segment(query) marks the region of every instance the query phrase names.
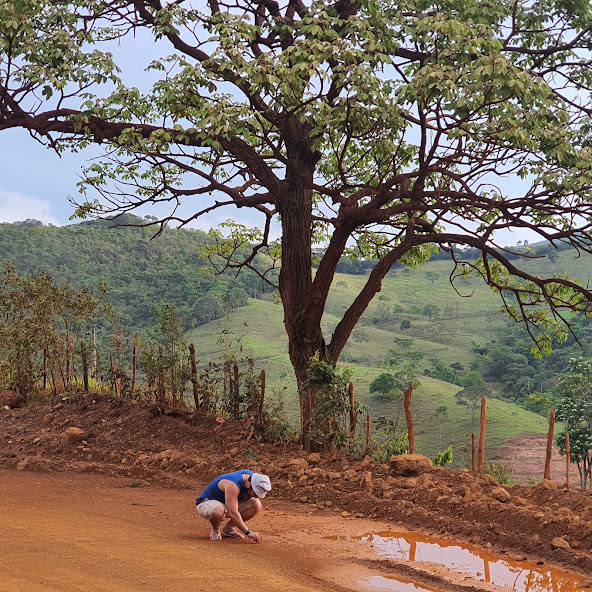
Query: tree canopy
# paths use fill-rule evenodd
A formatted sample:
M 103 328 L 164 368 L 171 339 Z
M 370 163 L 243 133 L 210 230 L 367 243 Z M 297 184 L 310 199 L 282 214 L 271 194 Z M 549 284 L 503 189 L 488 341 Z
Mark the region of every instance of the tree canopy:
M 126 213 L 148 203 L 170 204 L 170 214 L 149 224 L 189 224 L 204 213 L 231 208 L 251 208 L 260 215 L 259 230 L 229 222 L 217 238 L 226 266 L 249 265 L 262 249 L 282 259 L 278 285 L 293 365 L 300 385 L 313 354 L 335 364 L 353 329 L 393 264 L 418 265 L 438 247 L 450 251 L 458 266 L 453 278 L 475 272 L 500 293 L 509 314 L 524 322 L 541 349 L 563 335 L 566 310 L 590 311 L 591 291 L 566 276 L 547 278 L 526 274 L 496 240 L 498 230 L 528 231 L 555 245 L 562 242 L 592 252 L 591 209 L 592 166 L 590 112 L 592 12 L 588 2 L 576 0 L 401 0 L 337 0 L 332 3 L 296 0 L 210 0 L 199 7 L 186 0 L 167 3 L 160 0 L 5 0 L 0 7 L 0 130 L 20 127 L 58 152 L 100 143 L 105 157 L 87 167 L 78 216 Z M 321 331 L 321 316 L 341 256 L 377 259 L 364 287 L 346 310 L 327 343 Z M 171 52 L 148 64 L 157 80 L 146 95 L 121 80 L 108 45 L 116 40 L 141 53 L 142 29 Z M 457 260 L 453 246 L 476 248 L 482 256 L 474 263 Z M 180 216 L 179 204 L 194 203 L 192 214 Z M 236 251 L 248 244 L 252 254 L 239 258 Z M 281 240 L 273 241 L 274 223 L 279 224 Z M 304 421 L 312 403 L 302 399 Z

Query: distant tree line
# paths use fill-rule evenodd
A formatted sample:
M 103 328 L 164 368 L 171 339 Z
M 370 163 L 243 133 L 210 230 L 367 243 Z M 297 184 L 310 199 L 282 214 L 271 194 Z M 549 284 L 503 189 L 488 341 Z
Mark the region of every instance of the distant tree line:
M 153 323 L 152 306 L 164 303 L 176 306 L 186 329 L 209 322 L 222 316 L 224 298 L 230 308 L 245 306 L 249 297 L 258 298 L 271 297 L 271 287 L 254 271 L 244 269 L 238 276 L 234 273 L 215 273 L 203 248 L 212 240 L 207 234 L 199 230 L 182 230 L 165 228 L 157 240 L 151 240 L 155 232 L 155 227 L 138 227 L 147 220 L 127 215 L 114 220 L 92 221 L 64 227 L 46 226 L 35 220 L 0 225 L 0 263 L 10 262 L 23 277 L 32 277 L 46 272 L 58 286 L 68 282 L 77 290 L 84 286 L 96 288 L 101 284 L 108 286 L 108 301 L 119 311 L 121 327 L 133 333 L 144 330 Z M 270 266 L 262 254 L 253 264 L 264 272 Z
M 516 260 L 521 259 L 520 253 L 526 252 L 537 257 L 551 256 L 551 258 L 558 252 L 566 251 L 573 248 L 570 244 L 559 243 L 552 245 L 547 242 L 543 242 L 529 245 L 527 240 L 516 245 L 512 246 L 512 250 L 503 253 L 509 260 Z M 350 257 L 342 257 L 339 262 L 336 271 L 340 273 L 354 275 L 365 275 L 375 266 L 378 260 L 373 258 L 357 259 L 353 259 Z M 435 248 L 435 252 L 430 257 L 430 261 L 445 260 L 451 260 L 453 255 L 458 260 L 474 261 L 481 256 L 481 252 L 477 249 L 471 248 L 466 248 L 452 247 L 452 251 Z M 391 270 L 404 269 L 403 265 L 397 262 L 392 266 Z

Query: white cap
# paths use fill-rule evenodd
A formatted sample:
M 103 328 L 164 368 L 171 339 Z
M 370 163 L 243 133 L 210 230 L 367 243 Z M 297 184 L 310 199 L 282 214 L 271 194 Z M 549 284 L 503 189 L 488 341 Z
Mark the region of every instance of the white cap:
M 262 498 L 266 496 L 267 492 L 271 490 L 272 488 L 270 480 L 268 476 L 262 474 L 254 473 L 251 477 L 251 482 L 253 490 L 257 497 Z

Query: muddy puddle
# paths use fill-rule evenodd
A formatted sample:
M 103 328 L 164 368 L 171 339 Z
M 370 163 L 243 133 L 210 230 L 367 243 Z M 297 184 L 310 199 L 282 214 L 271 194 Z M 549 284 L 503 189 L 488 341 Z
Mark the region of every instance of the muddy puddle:
M 443 578 L 450 584 L 450 577 L 465 582 L 469 578 L 475 581 L 505 587 L 516 592 L 578 592 L 586 578 L 557 569 L 540 565 L 527 561 L 514 560 L 490 552 L 478 546 L 461 544 L 455 541 L 416 532 L 408 532 L 402 533 L 386 531 L 366 534 L 354 537 L 334 537 L 339 540 L 346 538 L 359 541 L 363 544 L 371 546 L 379 558 L 410 563 L 423 562 L 444 568 L 446 573 L 453 575 Z M 365 579 L 362 586 L 368 590 L 387 590 L 397 592 L 441 592 L 438 587 L 415 582 L 409 576 L 391 575 L 372 576 Z

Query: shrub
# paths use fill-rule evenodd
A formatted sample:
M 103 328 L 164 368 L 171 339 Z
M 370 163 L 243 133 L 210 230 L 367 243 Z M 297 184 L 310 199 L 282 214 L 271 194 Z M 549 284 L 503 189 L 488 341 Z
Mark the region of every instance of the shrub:
M 307 380 L 301 385 L 301 392 L 312 388 L 315 392 L 315 401 L 309 428 L 309 437 L 322 449 L 329 449 L 334 446 L 341 447 L 346 443 L 347 438 L 346 419 L 349 409 L 349 400 L 348 389 L 351 376 L 351 369 L 346 369 L 341 371 L 321 360 L 317 354 L 311 358 L 309 367 L 307 371 Z
M 269 406 L 265 408 L 264 415 L 264 422 L 263 426 L 264 436 L 267 441 L 285 443 L 294 440 L 298 434 L 297 431 L 283 412 L 283 406 L 280 404 Z
M 513 472 L 506 469 L 502 463 L 488 463 L 486 466 L 486 472 L 493 477 L 501 484 L 511 485 L 515 484 L 513 477 Z
M 445 466 L 451 463 L 453 459 L 452 446 L 449 446 L 448 448 L 441 452 L 436 455 L 432 460 L 433 465 L 439 467 Z

